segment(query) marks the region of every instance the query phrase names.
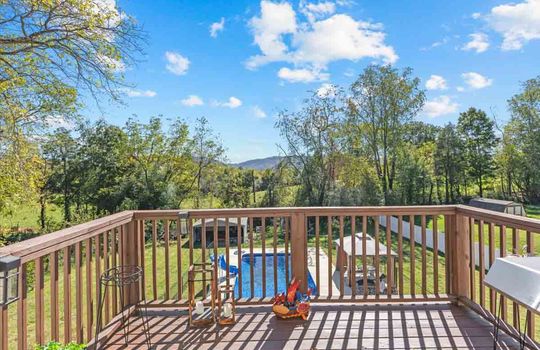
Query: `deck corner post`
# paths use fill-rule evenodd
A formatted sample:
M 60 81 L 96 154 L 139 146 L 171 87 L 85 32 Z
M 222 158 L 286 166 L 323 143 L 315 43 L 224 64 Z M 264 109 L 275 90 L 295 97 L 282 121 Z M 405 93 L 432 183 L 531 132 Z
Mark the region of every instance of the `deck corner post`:
M 139 226 L 137 220 L 133 220 L 126 224 L 127 228 L 123 233 L 124 236 L 122 241 L 124 245 L 123 250 L 123 264 L 126 265 L 139 266 L 139 251 L 138 247 L 139 243 L 138 236 Z M 124 289 L 124 306 L 134 305 L 139 302 L 140 298 L 139 284 L 131 284 L 123 287 Z
M 452 217 L 452 221 L 449 239 L 450 239 L 452 252 L 451 257 L 451 269 L 452 273 L 451 278 L 451 293 L 459 299 L 470 299 L 470 266 L 471 262 L 470 249 L 470 236 L 468 221 L 468 217 L 458 213 Z
M 300 291 L 304 293 L 307 292 L 308 286 L 307 251 L 307 241 L 306 216 L 304 212 L 294 212 L 291 216 L 290 241 L 291 239 L 291 253 L 292 275 L 296 278 L 301 280 Z

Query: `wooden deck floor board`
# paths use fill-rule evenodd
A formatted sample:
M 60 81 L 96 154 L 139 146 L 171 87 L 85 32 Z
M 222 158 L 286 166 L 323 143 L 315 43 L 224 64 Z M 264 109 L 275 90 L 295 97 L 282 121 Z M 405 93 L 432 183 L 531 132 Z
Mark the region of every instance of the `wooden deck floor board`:
M 295 320 L 277 320 L 267 306 L 247 307 L 238 307 L 238 323 L 227 327 L 189 328 L 186 311 L 173 309 L 149 309 L 152 349 L 295 349 L 478 349 L 493 349 L 492 326 L 479 316 L 468 309 L 447 304 L 399 305 L 334 305 L 317 304 L 313 306 L 313 311 L 307 321 Z M 132 317 L 129 329 L 129 344 L 125 345 L 122 329 L 112 336 L 105 348 L 114 350 L 119 349 L 145 349 L 142 325 L 140 317 Z M 518 343 L 508 336 L 502 333 L 500 349 L 518 349 Z

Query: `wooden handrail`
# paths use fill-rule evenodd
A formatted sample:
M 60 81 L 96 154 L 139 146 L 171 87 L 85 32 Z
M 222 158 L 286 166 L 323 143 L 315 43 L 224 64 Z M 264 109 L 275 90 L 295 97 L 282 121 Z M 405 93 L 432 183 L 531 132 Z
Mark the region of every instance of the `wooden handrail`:
M 293 214 L 301 213 L 310 216 L 318 216 L 335 215 L 338 213 L 345 216 L 350 215 L 367 215 L 369 216 L 391 214 L 410 215 L 450 215 L 455 214 L 456 205 L 431 205 L 427 206 L 386 206 L 382 207 L 364 206 L 320 207 L 291 207 L 263 208 L 201 209 L 179 210 L 140 210 L 134 211 L 134 219 L 176 219 L 180 213 L 187 213 L 190 218 L 233 217 L 241 216 L 246 217 L 271 216 L 289 216 Z
M 125 211 L 118 213 L 51 233 L 16 243 L 0 248 L 0 256 L 11 255 L 20 257 L 22 263 L 38 258 L 85 240 L 103 232 L 133 221 L 133 211 Z
M 455 205 L 457 213 L 477 219 L 480 219 L 491 222 L 498 225 L 504 225 L 514 227 L 519 227 L 519 229 L 540 233 L 540 220 L 532 218 L 525 217 L 509 214 L 497 212 L 465 205 Z

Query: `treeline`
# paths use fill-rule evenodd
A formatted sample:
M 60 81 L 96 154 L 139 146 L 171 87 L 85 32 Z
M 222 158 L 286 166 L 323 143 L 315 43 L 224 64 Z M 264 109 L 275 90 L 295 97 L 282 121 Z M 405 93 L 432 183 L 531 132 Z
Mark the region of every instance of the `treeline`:
M 41 211 L 40 224 L 43 229 L 47 226 L 47 205 L 52 202 L 62 207 L 64 219 L 68 223 L 81 221 L 126 209 L 147 209 L 213 206 L 248 206 L 254 174 L 225 166 L 225 150 L 218 136 L 214 134 L 205 118 L 198 119 L 192 130 L 182 119 L 168 120 L 166 128 L 162 117 L 153 117 L 145 124 L 131 118 L 124 126 L 113 125 L 103 121 L 81 123 L 74 129 L 59 128 L 41 140 L 39 147 L 42 160 L 41 173 L 41 183 L 38 188 Z
M 335 86 L 318 91 L 305 101 L 301 110 L 294 112 L 283 111 L 277 124 L 284 141 L 283 150 L 300 187 L 296 199 L 296 205 L 396 205 L 461 203 L 476 195 L 510 199 L 530 203 L 540 203 L 540 77 L 524 82 L 520 93 L 507 100 L 511 119 L 501 130 L 483 110 L 472 107 L 460 114 L 456 124 L 450 123 L 441 127 L 417 121 L 417 117 L 424 106 L 425 98 L 419 79 L 412 76 L 412 70 L 408 68 L 401 71 L 388 66 L 369 66 L 347 90 Z
M 33 166 L 25 169 L 26 189 L 0 195 L 0 203 L 40 203 L 39 226 L 46 231 L 127 209 L 275 206 L 396 205 L 461 203 L 476 195 L 512 199 L 529 203 L 540 203 L 540 77 L 525 82 L 520 93 L 510 98 L 508 102 L 511 119 L 502 129 L 483 111 L 472 107 L 459 115 L 456 123 L 439 127 L 416 120 L 425 102 L 424 91 L 410 69 L 398 70 L 388 66 L 369 66 L 347 90 L 336 86 L 314 92 L 296 112 L 282 111 L 276 123 L 281 135 L 282 162 L 277 166 L 263 171 L 236 168 L 228 164 L 224 146 L 205 118 L 198 118 L 193 126 L 179 118 L 171 120 L 156 116 L 144 123 L 132 118 L 120 126 L 101 121 L 80 121 L 74 129 L 59 128 L 26 141 Z M 63 209 L 62 223 L 48 221 L 47 211 L 52 203 Z M 24 198 L 16 198 L 19 192 L 24 194 Z

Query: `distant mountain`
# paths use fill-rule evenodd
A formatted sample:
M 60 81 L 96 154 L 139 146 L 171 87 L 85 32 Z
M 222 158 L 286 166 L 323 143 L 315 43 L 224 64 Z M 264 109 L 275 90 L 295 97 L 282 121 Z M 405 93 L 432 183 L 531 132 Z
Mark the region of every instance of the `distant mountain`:
M 283 158 L 279 156 L 274 156 L 265 158 L 258 159 L 254 159 L 238 163 L 231 164 L 231 166 L 239 168 L 248 169 L 263 170 L 268 169 L 275 168 Z

